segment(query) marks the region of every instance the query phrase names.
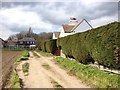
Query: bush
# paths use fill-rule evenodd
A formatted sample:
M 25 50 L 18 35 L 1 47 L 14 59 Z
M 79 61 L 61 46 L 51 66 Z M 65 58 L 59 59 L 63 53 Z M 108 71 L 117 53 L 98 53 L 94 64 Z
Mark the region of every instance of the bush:
M 46 47 L 45 46 L 46 42 L 42 42 L 40 48 L 41 46 L 41 50 L 44 52 L 46 52 Z
M 103 71 L 100 70 L 94 67 L 87 65 L 81 64 L 75 61 L 70 60 L 66 58 L 58 57 L 56 57 L 55 60 L 62 66 L 70 72 L 68 73 L 71 73 L 75 75 L 79 78 L 83 80 L 84 81 L 85 81 L 92 86 L 98 88 L 120 88 L 120 81 L 119 83 L 120 76 L 118 75 Z
M 120 62 L 117 55 L 119 54 L 118 52 L 119 50 L 117 33 L 118 31 L 118 27 L 120 23 L 116 22 L 114 22 L 107 25 L 103 26 L 90 30 L 89 30 L 85 32 L 79 33 L 72 35 L 67 36 L 62 38 L 59 38 L 57 41 L 57 46 L 61 46 L 64 54 L 67 56 L 65 57 L 70 57 L 74 58 L 78 61 L 85 64 L 92 62 L 94 63 L 96 61 L 97 63 L 106 67 L 112 68 L 116 68 L 116 69 L 120 68 Z
M 47 40 L 46 43 L 46 50 L 49 54 L 50 53 L 54 54 L 56 49 L 57 49 L 56 43 L 56 39 L 52 40 Z
M 54 54 L 56 49 L 57 49 L 56 42 L 55 38 L 54 40 L 50 39 L 52 40 L 46 40 L 44 43 L 43 42 L 41 47 L 42 51 Z

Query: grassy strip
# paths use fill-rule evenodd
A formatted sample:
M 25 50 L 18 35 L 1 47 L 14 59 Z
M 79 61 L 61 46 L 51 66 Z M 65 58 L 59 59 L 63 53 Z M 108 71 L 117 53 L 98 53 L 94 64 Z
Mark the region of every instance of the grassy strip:
M 49 53 L 41 51 L 37 51 L 40 55 L 45 56 L 49 57 L 47 56 L 54 56 L 50 53 Z
M 52 68 L 47 64 L 45 62 L 42 66 L 46 69 L 48 70 Z
M 35 57 L 40 58 L 40 56 L 38 54 L 33 51 L 34 52 L 32 52 Z
M 27 62 L 22 65 L 22 69 L 26 77 L 28 75 L 29 67 L 29 63 Z
M 57 62 L 71 73 L 73 74 L 87 83 L 94 87 L 99 88 L 119 88 L 120 82 L 118 82 L 118 80 L 120 77 L 119 75 L 114 74 L 102 71 L 94 67 L 88 65 L 84 65 L 79 63 L 78 62 L 69 60 L 70 59 L 60 57 L 56 57 L 55 59 Z
M 11 87 L 12 88 L 20 88 L 20 80 L 18 75 L 16 71 L 14 70 L 12 74 L 10 79 Z
M 51 84 L 52 83 L 54 88 L 56 89 L 54 90 L 64 90 L 64 89 L 59 83 L 54 80 L 51 80 Z

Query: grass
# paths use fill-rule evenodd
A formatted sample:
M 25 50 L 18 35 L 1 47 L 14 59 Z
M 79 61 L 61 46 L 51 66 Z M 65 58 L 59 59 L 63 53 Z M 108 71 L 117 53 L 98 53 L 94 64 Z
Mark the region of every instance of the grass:
M 58 57 L 56 57 L 55 60 L 64 68 L 70 72 L 68 73 L 71 73 L 78 77 L 80 79 L 84 81 L 88 84 L 92 86 L 92 87 L 101 88 L 119 88 L 120 82 L 119 83 L 120 76 L 115 74 L 110 73 L 102 71 L 97 68 L 93 67 L 89 65 L 87 65 L 81 64 L 75 61 L 70 60 L 66 58 Z
M 24 57 L 29 57 L 29 51 L 27 50 L 25 50 L 22 55 Z
M 51 53 L 49 53 L 41 51 L 37 51 L 39 54 L 46 57 L 53 56 Z
M 40 56 L 38 54 L 33 51 L 34 52 L 32 52 L 35 57 L 40 58 Z
M 10 79 L 11 84 L 11 88 L 20 88 L 20 80 L 18 75 L 15 70 L 14 72 L 13 70 L 13 72 Z
M 24 50 L 22 54 L 16 61 L 16 62 L 20 62 L 22 60 L 28 60 L 29 55 L 29 51 L 25 50 Z
M 52 68 L 47 64 L 45 63 L 42 65 L 45 69 L 50 70 Z
M 54 80 L 51 80 L 51 84 L 52 83 L 54 88 L 56 89 L 54 90 L 64 90 L 64 89 L 59 83 Z
M 22 69 L 26 77 L 28 75 L 29 67 L 29 63 L 27 62 L 22 65 Z

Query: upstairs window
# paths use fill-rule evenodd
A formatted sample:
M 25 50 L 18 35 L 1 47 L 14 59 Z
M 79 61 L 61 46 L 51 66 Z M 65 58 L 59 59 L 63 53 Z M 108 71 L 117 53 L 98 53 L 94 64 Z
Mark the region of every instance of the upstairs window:
M 21 44 L 23 44 L 22 40 L 20 43 Z
M 29 41 L 27 41 L 27 44 L 29 44 Z

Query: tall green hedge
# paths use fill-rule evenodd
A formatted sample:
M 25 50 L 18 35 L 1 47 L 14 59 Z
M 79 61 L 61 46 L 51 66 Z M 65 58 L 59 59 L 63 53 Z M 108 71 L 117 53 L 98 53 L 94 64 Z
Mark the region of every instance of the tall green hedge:
M 42 43 L 41 47 L 42 51 L 43 51 L 54 54 L 56 49 L 57 49 L 56 40 L 57 39 L 50 39 L 52 40 L 47 40 L 43 43 Z
M 59 38 L 57 41 L 57 46 L 61 46 L 64 54 L 68 57 L 72 57 L 76 59 L 78 61 L 82 63 L 87 64 L 87 63 L 96 61 L 97 63 L 106 67 L 113 68 L 120 68 L 120 62 L 118 58 L 118 51 L 120 51 L 118 45 L 118 28 L 120 23 L 116 22 L 114 22 L 107 25 L 102 26 L 91 30 L 89 30 L 85 32 L 79 33 L 72 35 L 67 36 L 62 38 Z
M 46 52 L 46 46 L 45 48 L 46 42 L 42 42 L 40 47 L 43 52 Z

